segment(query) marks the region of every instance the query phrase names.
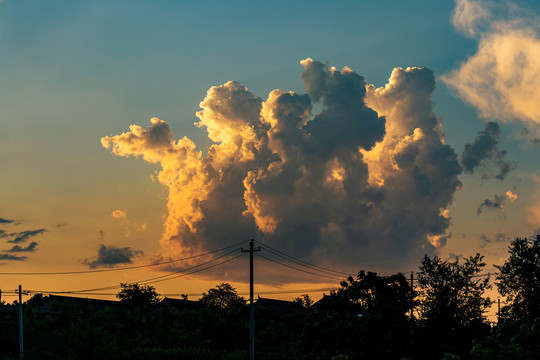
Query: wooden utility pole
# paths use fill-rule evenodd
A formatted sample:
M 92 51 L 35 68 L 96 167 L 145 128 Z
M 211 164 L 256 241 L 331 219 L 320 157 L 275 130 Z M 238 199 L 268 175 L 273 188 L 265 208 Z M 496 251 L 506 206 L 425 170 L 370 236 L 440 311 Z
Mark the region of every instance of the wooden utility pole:
M 413 310 L 414 294 L 414 290 L 413 281 L 414 281 L 413 277 L 413 273 L 411 270 L 411 275 L 410 279 L 411 283 L 410 284 L 411 288 L 410 299 L 410 320 L 412 324 L 413 318 Z
M 497 318 L 498 324 L 500 321 L 500 314 L 501 316 L 500 310 L 501 312 L 500 307 L 500 298 L 498 298 L 498 305 Z
M 241 252 L 250 252 L 250 333 L 249 340 L 250 344 L 249 357 L 250 360 L 254 360 L 254 298 L 254 287 L 253 264 L 253 255 L 254 251 L 261 251 L 260 246 L 258 249 L 254 249 L 254 241 L 252 238 L 250 241 L 250 249 L 248 250 L 241 249 Z
M 23 286 L 19 285 L 18 294 L 19 292 L 19 340 L 20 356 L 20 360 L 24 360 L 24 356 L 23 335 L 23 320 L 22 299 L 22 287 Z

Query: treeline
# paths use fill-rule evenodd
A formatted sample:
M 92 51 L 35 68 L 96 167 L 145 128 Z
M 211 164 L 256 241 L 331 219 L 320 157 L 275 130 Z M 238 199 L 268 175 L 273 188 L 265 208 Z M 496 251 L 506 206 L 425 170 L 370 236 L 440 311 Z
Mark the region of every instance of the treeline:
M 534 239 L 516 238 L 509 247 L 509 255 L 503 265 L 497 266 L 496 287 L 505 300 L 495 323 L 488 322 L 484 313 L 494 302 L 485 295 L 490 286 L 489 277 L 482 275 L 486 265 L 480 254 L 458 261 L 444 261 L 436 256 L 423 258 L 413 289 L 404 274 L 385 276 L 363 271 L 343 281 L 338 289 L 314 304 L 307 295 L 298 298 L 289 306 L 256 308 L 255 341 L 256 359 L 331 359 L 335 360 L 372 359 L 448 360 L 454 359 L 497 360 L 540 359 L 540 234 Z M 48 297 L 36 295 L 24 304 L 25 359 L 145 359 L 247 359 L 249 317 L 246 301 L 228 284 L 221 284 L 205 293 L 192 308 L 175 313 L 159 306 L 164 303 L 153 287 L 134 284 L 123 284 L 118 296 L 119 306 L 99 310 L 58 302 L 46 313 L 42 306 Z M 0 359 L 18 359 L 18 311 L 16 302 L 10 305 L 2 303 L 0 307 Z

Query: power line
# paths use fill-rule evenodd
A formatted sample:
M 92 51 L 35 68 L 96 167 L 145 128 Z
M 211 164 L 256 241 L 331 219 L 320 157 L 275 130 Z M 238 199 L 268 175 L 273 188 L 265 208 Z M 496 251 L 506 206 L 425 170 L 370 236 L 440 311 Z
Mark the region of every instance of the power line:
M 161 276 L 143 280 L 134 282 L 135 283 L 147 284 L 150 283 L 155 283 L 168 280 L 174 278 L 188 275 L 202 271 L 225 263 L 233 260 L 237 258 L 237 257 L 228 260 L 215 265 L 185 274 L 171 277 L 170 276 L 190 271 L 215 261 L 227 256 L 239 250 L 238 247 L 232 251 L 225 254 L 189 268 L 177 271 Z M 112 290 L 119 289 L 122 285 L 114 285 L 112 286 L 80 290 L 62 291 L 51 291 L 33 290 L 29 290 L 30 292 L 35 293 L 67 294 L 84 293 L 106 290 Z M 165 279 L 166 277 L 170 277 L 171 278 Z
M 285 294 L 302 294 L 318 292 L 331 291 L 337 290 L 339 288 L 333 287 L 330 288 L 305 289 L 278 290 L 258 291 L 257 292 L 258 295 L 264 295 Z M 190 297 L 197 296 L 201 296 L 202 293 L 169 293 L 167 294 L 159 294 L 162 296 L 182 296 L 184 295 Z M 237 292 L 237 295 L 249 295 L 249 292 Z M 99 294 L 102 295 L 109 295 L 107 294 Z
M 280 251 L 269 246 L 257 240 L 254 240 L 263 246 L 267 251 L 272 252 L 269 250 L 272 250 L 288 258 L 295 260 L 295 262 L 299 262 L 305 264 L 303 266 L 316 268 L 327 271 L 340 275 L 350 276 L 351 274 L 334 270 L 316 265 L 310 263 L 306 261 L 299 259 Z
M 242 253 L 230 259 L 221 262 L 217 264 L 212 265 L 205 268 L 201 269 L 185 274 L 178 275 L 170 278 L 151 282 L 151 283 L 155 283 L 170 280 L 172 279 L 190 275 L 203 271 L 219 266 L 237 259 L 237 258 L 246 255 Z
M 246 242 L 247 241 L 242 241 L 235 244 L 216 250 L 183 258 L 165 261 L 156 263 L 141 265 L 118 268 L 114 268 L 91 270 L 72 271 L 62 272 L 0 272 L 0 275 L 15 275 L 19 276 L 24 275 L 63 275 L 82 274 L 86 274 L 104 272 L 118 271 L 127 270 L 150 267 L 174 263 L 175 262 L 183 261 L 205 256 L 235 247 Z
M 267 251 L 274 255 L 275 255 L 281 258 L 294 263 L 307 268 L 311 270 L 323 273 L 331 276 L 334 277 L 337 275 L 329 271 L 323 270 L 319 270 L 316 266 L 312 266 L 306 265 L 300 261 L 295 260 L 279 254 L 278 252 L 271 250 L 264 246 L 262 248 Z
M 279 261 L 271 259 L 259 254 L 254 254 L 257 256 L 286 267 L 299 271 L 317 276 L 334 280 L 335 281 L 342 281 L 336 277 L 332 277 L 320 274 L 319 274 L 305 270 L 279 262 Z
M 308 289 L 303 289 L 289 290 L 263 291 L 257 292 L 257 294 L 262 295 L 284 294 L 298 294 L 309 293 L 325 291 L 333 291 L 339 289 L 334 287 L 335 288 L 330 288 Z M 237 294 L 240 295 L 245 295 L 248 293 L 241 292 Z
M 494 275 L 499 275 L 499 273 L 497 272 L 489 272 L 487 273 L 478 274 L 472 275 L 471 274 L 471 278 L 484 277 Z M 420 279 L 417 278 L 412 279 L 416 282 Z M 416 273 L 419 274 L 419 272 Z M 493 278 L 489 279 L 492 280 L 492 279 Z
M 144 280 L 137 282 L 142 284 L 151 283 L 165 281 L 167 277 L 172 276 L 171 278 L 175 278 L 175 276 L 172 275 L 174 275 L 190 271 L 199 267 L 215 261 L 230 255 L 233 253 L 238 251 L 238 248 L 237 248 L 225 254 L 221 255 L 206 262 L 199 264 L 187 269 L 178 270 L 165 275 L 163 275 Z M 163 280 L 160 279 L 165 279 Z M 154 280 L 159 280 L 157 281 Z

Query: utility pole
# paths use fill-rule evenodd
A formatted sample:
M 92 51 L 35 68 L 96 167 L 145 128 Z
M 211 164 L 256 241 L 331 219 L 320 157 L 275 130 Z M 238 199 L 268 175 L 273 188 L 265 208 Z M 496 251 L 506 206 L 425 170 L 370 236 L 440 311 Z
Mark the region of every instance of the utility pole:
M 410 320 L 412 324 L 413 318 L 413 310 L 414 292 L 413 281 L 414 281 L 413 277 L 413 273 L 411 270 L 410 284 L 411 288 L 410 299 Z
M 500 310 L 501 312 L 500 307 L 500 298 L 498 298 L 498 306 L 497 317 L 497 321 L 500 322 L 500 314 L 501 316 Z
M 18 294 L 19 292 L 19 336 L 20 356 L 20 360 L 24 360 L 24 356 L 23 335 L 23 325 L 22 294 L 22 287 L 23 286 L 19 285 Z
M 414 278 L 414 274 L 411 270 L 410 283 L 411 290 L 410 295 L 410 343 L 411 347 L 413 344 L 413 318 L 414 298 L 414 282 L 413 284 Z
M 253 295 L 254 291 L 253 268 L 253 255 L 254 251 L 261 251 L 260 246 L 258 249 L 254 249 L 254 239 L 250 239 L 250 249 L 248 250 L 241 249 L 241 252 L 250 252 L 250 333 L 249 340 L 250 344 L 249 357 L 250 360 L 254 360 L 254 302 Z

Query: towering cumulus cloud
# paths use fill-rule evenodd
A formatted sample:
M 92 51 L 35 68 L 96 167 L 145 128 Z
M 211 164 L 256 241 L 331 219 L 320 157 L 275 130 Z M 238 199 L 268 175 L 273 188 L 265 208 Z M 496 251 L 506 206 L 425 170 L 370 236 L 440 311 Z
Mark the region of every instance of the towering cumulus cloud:
M 444 244 L 448 235 L 449 215 L 446 209 L 460 183 L 457 178 L 461 171 L 454 149 L 444 144 L 440 120 L 433 114 L 431 96 L 436 84 L 431 70 L 417 68 L 395 69 L 388 84 L 382 89 L 367 85 L 363 77 L 345 66 L 341 71 L 309 59 L 301 61 L 304 71 L 301 76 L 308 94 L 273 90 L 265 101 L 255 96 L 239 83 L 233 81 L 210 89 L 200 106 L 197 126 L 205 128 L 214 143 L 204 156 L 187 137 L 175 141 L 167 123 L 154 117 L 148 130 L 132 124 L 128 133 L 101 138 L 103 146 L 120 156 L 139 156 L 149 162 L 162 164 L 158 179 L 169 191 L 168 214 L 161 242 L 165 255 L 176 256 L 212 249 L 254 237 L 285 252 L 311 260 L 360 266 L 370 263 L 394 261 L 397 268 Z M 322 112 L 312 114 L 312 104 L 322 102 Z

